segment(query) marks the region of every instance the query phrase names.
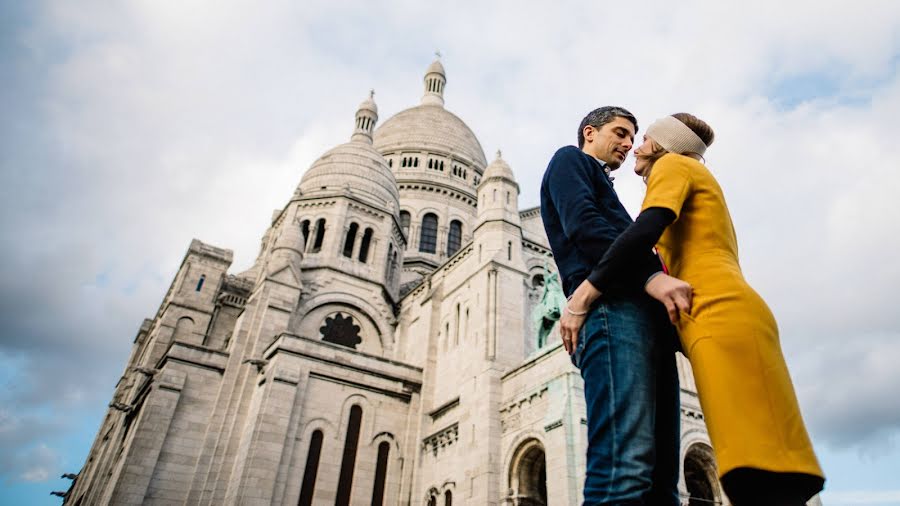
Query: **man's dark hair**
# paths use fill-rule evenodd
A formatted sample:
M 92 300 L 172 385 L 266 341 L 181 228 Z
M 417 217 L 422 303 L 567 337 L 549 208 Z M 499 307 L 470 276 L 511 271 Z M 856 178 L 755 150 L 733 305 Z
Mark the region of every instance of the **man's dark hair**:
M 624 108 L 615 106 L 603 106 L 592 111 L 582 120 L 578 130 L 578 147 L 583 148 L 585 140 L 584 137 L 584 128 L 589 125 L 597 129 L 619 117 L 629 120 L 635 126 L 635 133 L 638 129 L 638 124 L 634 115 Z

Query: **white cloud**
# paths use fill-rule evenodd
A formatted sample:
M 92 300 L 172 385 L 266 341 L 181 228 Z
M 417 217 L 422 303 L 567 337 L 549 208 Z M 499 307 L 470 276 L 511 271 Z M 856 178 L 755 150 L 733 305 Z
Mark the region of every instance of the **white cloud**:
M 897 71 L 900 4 L 866 0 L 850 7 L 802 1 L 736 4 L 696 0 L 623 6 L 594 3 L 501 2 L 483 3 L 394 2 L 389 4 L 272 1 L 249 8 L 243 2 L 46 2 L 35 10 L 33 23 L 14 30 L 24 71 L 10 86 L 33 100 L 10 124 L 31 125 L 26 136 L 0 138 L 2 225 L 6 242 L 0 269 L 3 279 L 0 351 L 28 356 L 9 399 L 17 406 L 104 406 L 142 318 L 153 314 L 192 236 L 235 251 L 235 270 L 251 263 L 272 211 L 285 203 L 305 170 L 320 153 L 349 139 L 353 112 L 370 87 L 375 87 L 382 120 L 420 100 L 422 72 L 436 49 L 442 50 L 448 74 L 447 105 L 474 129 L 489 156 L 500 147 L 522 185 L 522 206 L 535 205 L 541 173 L 556 147 L 574 142 L 576 124 L 589 109 L 609 102 L 630 107 L 644 126 L 660 115 L 685 109 L 711 121 L 718 135 L 707 159 L 724 187 L 737 228 L 745 274 L 775 310 L 797 389 L 817 444 L 886 448 L 900 429 L 900 413 L 890 401 L 900 382 L 889 362 L 900 354 L 893 288 L 900 280 L 900 236 L 897 159 L 900 154 L 900 76 Z M 625 166 L 615 184 L 631 210 L 638 207 L 643 187 Z M 31 444 L 45 440 L 38 431 L 24 436 Z
M 858 490 L 860 491 L 853 491 L 829 493 L 827 496 L 827 502 L 828 506 L 845 506 L 868 505 L 874 505 L 895 506 L 900 505 L 900 490 L 874 491 Z

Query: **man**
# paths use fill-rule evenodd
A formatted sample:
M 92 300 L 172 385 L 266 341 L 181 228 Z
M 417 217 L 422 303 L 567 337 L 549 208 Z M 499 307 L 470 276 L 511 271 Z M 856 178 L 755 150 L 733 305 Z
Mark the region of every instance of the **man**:
M 622 165 L 631 149 L 637 127 L 636 117 L 621 107 L 602 107 L 589 113 L 579 125 L 578 148 L 569 145 L 557 151 L 548 165 L 541 186 L 541 213 L 566 295 L 570 297 L 578 286 L 586 282 L 585 296 L 570 299 L 565 307 L 560 329 L 564 345 L 584 378 L 588 428 L 587 468 L 584 489 L 584 505 L 677 505 L 680 433 L 679 390 L 674 350 L 677 337 L 667 318 L 665 308 L 646 294 L 645 289 L 670 305 L 682 307 L 689 303 L 690 285 L 662 273 L 661 263 L 651 251 L 632 260 L 628 270 L 639 274 L 620 274 L 602 295 L 590 283 L 590 275 L 614 240 L 633 222 L 614 192 L 609 173 Z

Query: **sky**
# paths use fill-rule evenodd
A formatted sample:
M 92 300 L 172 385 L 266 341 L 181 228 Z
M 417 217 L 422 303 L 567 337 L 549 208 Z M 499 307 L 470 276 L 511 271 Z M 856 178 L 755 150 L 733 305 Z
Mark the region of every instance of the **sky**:
M 805 418 L 828 480 L 822 499 L 825 505 L 900 505 L 900 312 L 898 306 L 900 231 L 900 2 L 859 0 L 725 2 L 690 0 L 676 2 L 400 1 L 370 2 L 190 0 L 104 1 L 0 1 L 0 313 L 0 504 L 60 504 L 49 492 L 69 488 L 61 473 L 77 473 L 84 461 L 142 320 L 154 314 L 193 237 L 234 251 L 233 273 L 250 266 L 272 213 L 287 202 L 305 170 L 325 151 L 350 139 L 356 107 L 374 90 L 382 121 L 421 100 L 424 70 L 439 51 L 447 72 L 446 107 L 466 121 L 479 138 L 490 161 L 499 148 L 521 184 L 520 208 L 537 205 L 540 177 L 555 149 L 574 142 L 579 121 L 592 108 L 615 103 L 636 113 L 641 129 L 662 115 L 685 110 L 709 122 L 717 134 L 705 160 L 723 187 L 737 230 L 743 273 L 776 313 L 786 357 Z M 644 190 L 629 161 L 617 174 L 616 188 L 629 211 L 638 211 Z

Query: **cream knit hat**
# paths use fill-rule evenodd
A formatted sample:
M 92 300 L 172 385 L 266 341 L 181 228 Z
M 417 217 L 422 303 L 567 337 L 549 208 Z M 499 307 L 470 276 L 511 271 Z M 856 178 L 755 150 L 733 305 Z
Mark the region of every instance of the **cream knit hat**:
M 666 116 L 661 118 L 649 126 L 645 134 L 652 139 L 669 152 L 680 154 L 693 153 L 703 156 L 707 147 L 697 134 L 693 132 L 690 128 L 673 116 Z

